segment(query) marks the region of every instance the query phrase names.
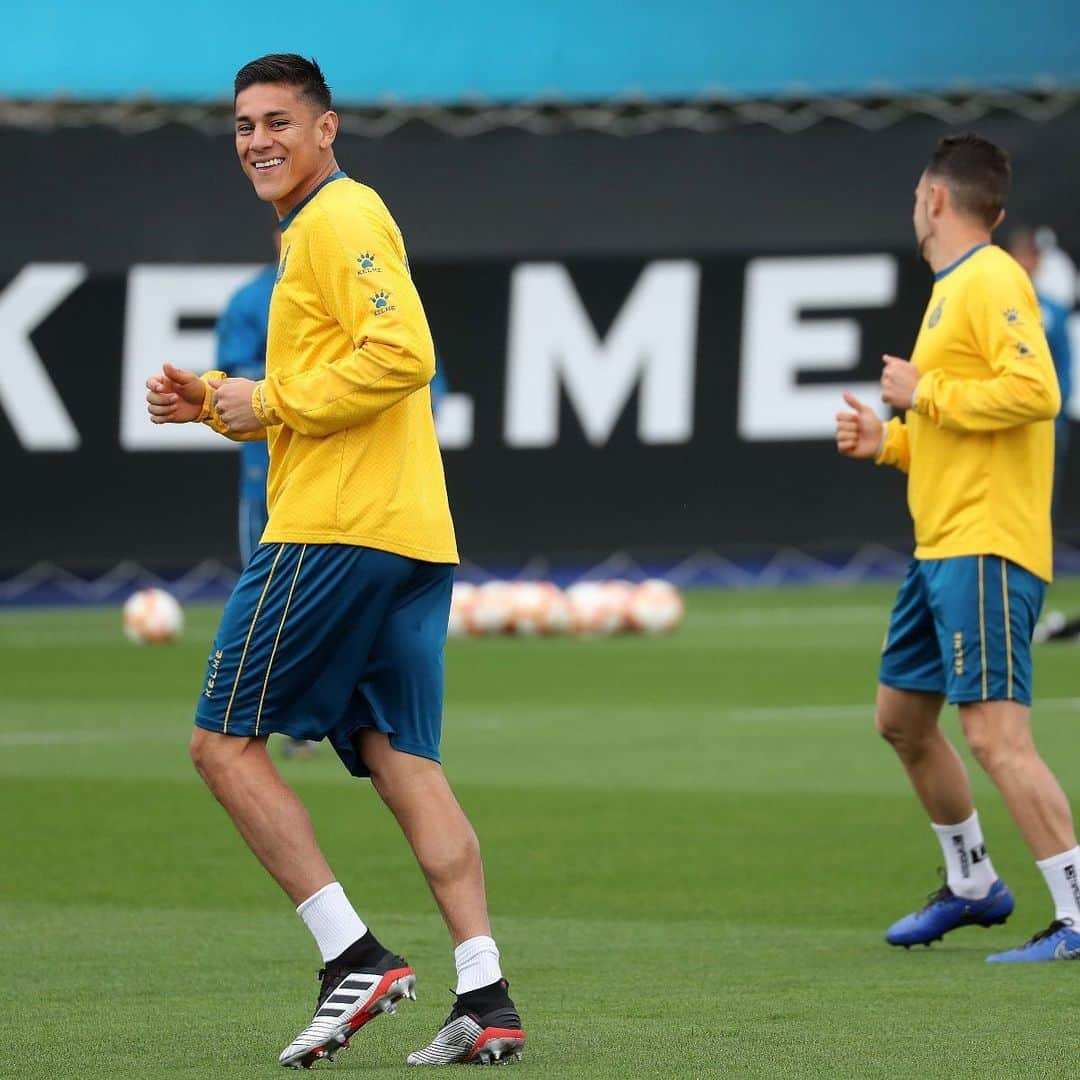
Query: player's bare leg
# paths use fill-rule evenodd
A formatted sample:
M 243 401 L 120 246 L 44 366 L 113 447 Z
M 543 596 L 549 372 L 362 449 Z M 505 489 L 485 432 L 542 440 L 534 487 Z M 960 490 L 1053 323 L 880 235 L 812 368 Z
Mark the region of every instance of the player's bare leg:
M 481 854 L 475 833 L 454 795 L 438 762 L 394 750 L 387 736 L 368 728 L 358 735 L 358 748 L 374 786 L 399 823 L 419 863 L 454 942 L 458 979 L 456 999 L 449 1015 L 430 1044 L 408 1056 L 409 1065 L 435 1065 L 511 1061 L 522 1056 L 526 1034 L 499 967 L 499 953 L 490 935 Z
M 942 849 L 947 869 L 945 884 L 930 894 L 927 904 L 889 926 L 885 939 L 891 944 L 907 947 L 918 944 L 928 945 L 950 931 L 966 925 L 990 926 L 1004 922 L 1013 909 L 1013 897 L 1004 883 L 998 880 L 985 849 L 978 817 L 974 810 L 969 778 L 963 762 L 938 725 L 943 695 L 900 690 L 881 685 L 878 692 L 876 723 L 878 730 L 895 750 L 927 812 Z
M 987 957 L 993 963 L 1023 963 L 1080 959 L 1080 848 L 1077 843 L 1071 810 L 1061 786 L 1036 749 L 1031 731 L 1030 708 L 1013 700 L 966 704 L 960 708 L 961 720 L 973 754 L 997 786 L 1035 858 L 1049 890 L 1055 911 L 1052 922 L 1019 947 Z
M 227 812 L 255 856 L 290 897 L 316 939 L 326 963 L 314 1018 L 281 1054 L 280 1063 L 291 1068 L 309 1067 L 320 1058 L 332 1059 L 358 1029 L 382 1013 L 392 1013 L 400 998 L 414 996 L 415 973 L 402 958 L 385 949 L 357 916 L 336 881 L 317 842 L 309 815 L 301 800 L 281 776 L 267 751 L 266 739 L 229 736 L 196 728 L 191 741 L 191 754 L 197 770 Z
M 367 728 L 359 736 L 360 753 L 375 788 L 400 825 L 417 859 L 444 918 L 454 945 L 478 936 L 490 936 L 481 854 L 475 832 L 454 796 L 441 766 L 435 761 L 394 750 L 387 736 Z
M 1061 786 L 1036 749 L 1032 735 L 1029 708 L 1014 701 L 992 701 L 961 705 L 959 711 L 965 734 L 974 756 L 996 785 L 1036 859 L 1042 860 L 1076 847 L 1077 843 L 1070 806 Z
M 303 803 L 282 777 L 267 751 L 265 738 L 234 737 L 195 727 L 190 746 L 193 763 L 208 787 L 227 812 L 251 850 L 297 906 L 336 879 L 317 843 L 310 816 Z
M 896 752 L 932 822 L 952 825 L 965 820 L 973 813 L 973 802 L 967 771 L 955 748 L 940 729 L 939 718 L 943 702 L 943 695 L 900 690 L 880 684 L 878 690 L 876 712 L 876 729 Z

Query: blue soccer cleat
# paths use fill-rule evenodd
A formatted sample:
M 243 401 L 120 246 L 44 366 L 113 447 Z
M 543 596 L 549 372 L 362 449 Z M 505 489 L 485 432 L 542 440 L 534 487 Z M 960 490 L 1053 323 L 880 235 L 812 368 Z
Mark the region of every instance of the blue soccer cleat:
M 1052 921 L 1048 928 L 1036 934 L 1027 942 L 1017 948 L 988 956 L 987 963 L 1027 963 L 1060 960 L 1080 960 L 1080 933 L 1075 929 L 1072 919 Z
M 988 927 L 1004 923 L 1014 909 L 1014 899 L 1007 885 L 1000 878 L 994 884 L 986 897 L 974 900 L 956 896 L 946 884 L 929 896 L 928 902 L 923 908 L 900 919 L 887 930 L 886 941 L 890 944 L 909 948 L 913 945 L 929 945 L 935 941 L 940 941 L 945 934 L 960 927 L 974 925 Z

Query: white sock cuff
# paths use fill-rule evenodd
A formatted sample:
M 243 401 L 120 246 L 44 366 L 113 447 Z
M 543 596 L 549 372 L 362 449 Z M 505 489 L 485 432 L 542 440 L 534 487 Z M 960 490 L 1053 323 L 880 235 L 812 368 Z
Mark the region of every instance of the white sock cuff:
M 303 917 L 304 913 L 312 906 L 324 898 L 328 898 L 330 894 L 335 892 L 340 893 L 344 898 L 344 892 L 342 887 L 339 882 L 334 881 L 320 889 L 299 904 L 296 909 L 297 914 Z
M 1071 849 L 1045 859 L 1036 861 L 1037 867 L 1042 871 L 1053 870 L 1070 863 L 1076 863 L 1080 866 L 1080 845 Z
M 944 824 L 931 823 L 932 829 L 940 835 L 952 833 L 974 827 L 978 828 L 979 824 L 978 811 L 974 809 L 969 818 L 961 822 L 954 824 Z
M 476 936 L 461 943 L 454 950 L 455 965 L 457 970 L 457 984 L 455 992 L 459 995 L 498 982 L 502 977 L 499 951 L 493 939 L 488 936 Z
M 336 958 L 368 931 L 366 925 L 356 912 L 339 882 L 334 881 L 319 890 L 300 904 L 296 910 L 314 937 L 323 960 L 327 961 Z
M 494 939 L 488 936 L 477 936 L 464 941 L 456 946 L 454 952 L 455 963 L 459 968 L 472 961 L 478 956 L 485 953 L 492 953 L 495 959 L 499 958 L 500 954 Z

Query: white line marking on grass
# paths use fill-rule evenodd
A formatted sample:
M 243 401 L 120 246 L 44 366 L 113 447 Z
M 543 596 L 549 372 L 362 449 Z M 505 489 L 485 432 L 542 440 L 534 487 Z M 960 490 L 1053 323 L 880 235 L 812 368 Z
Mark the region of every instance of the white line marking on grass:
M 163 731 L 148 731 L 139 729 L 127 731 L 21 731 L 0 733 L 0 747 L 9 748 L 28 746 L 70 745 L 104 743 L 124 741 L 156 741 L 162 739 L 179 742 L 183 736 L 175 732 Z
M 713 708 L 703 705 L 678 707 L 606 705 L 621 715 L 638 714 L 647 711 L 661 725 L 675 715 L 695 717 L 712 722 L 766 722 L 774 720 L 821 720 L 870 718 L 873 711 L 873 700 L 860 703 Z M 510 728 L 523 722 L 578 721 L 596 711 L 595 704 L 568 704 L 509 706 L 504 709 L 493 708 L 489 705 L 475 707 L 459 702 L 450 707 L 449 726 L 451 730 L 482 730 Z M 189 729 L 141 728 L 92 731 L 24 731 L 0 732 L 0 747 L 94 744 L 125 741 L 182 741 Z M 1034 711 L 1080 712 L 1080 697 L 1037 699 Z
M 728 611 L 692 612 L 687 617 L 712 624 L 728 624 L 737 626 L 786 624 L 790 625 L 803 624 L 815 626 L 831 623 L 845 623 L 886 622 L 889 616 L 889 608 L 883 605 L 847 605 L 841 606 L 823 604 L 819 606 L 742 608 Z

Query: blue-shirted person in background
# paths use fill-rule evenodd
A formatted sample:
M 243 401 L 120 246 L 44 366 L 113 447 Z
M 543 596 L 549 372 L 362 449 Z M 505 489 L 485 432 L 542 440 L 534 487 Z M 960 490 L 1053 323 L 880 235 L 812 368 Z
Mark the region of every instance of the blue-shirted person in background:
M 217 367 L 232 377 L 258 381 L 265 377 L 265 360 L 270 304 L 277 271 L 277 258 L 232 295 L 217 324 Z M 266 495 L 269 458 L 266 439 L 240 442 L 240 470 L 238 529 L 239 548 L 242 567 L 246 566 L 259 543 L 268 518 Z M 317 743 L 285 736 L 283 747 L 284 756 L 300 758 L 312 756 Z M 280 230 L 275 228 L 273 232 L 275 247 L 280 250 Z
M 1055 520 L 1058 514 L 1063 484 L 1069 439 L 1068 405 L 1073 385 L 1072 358 L 1068 327 L 1070 311 L 1060 303 L 1036 289 L 1037 298 L 1042 315 L 1043 327 L 1051 353 L 1061 392 L 1062 408 L 1055 422 L 1055 466 L 1052 510 Z M 1040 261 L 1040 251 L 1033 230 L 1018 227 L 1011 235 L 1009 249 L 1014 258 L 1027 272 L 1034 282 Z
M 1069 439 L 1069 420 L 1067 412 L 1073 382 L 1072 355 L 1068 327 L 1070 310 L 1037 287 L 1036 292 L 1042 315 L 1044 331 L 1050 348 L 1061 391 L 1062 408 L 1055 422 L 1055 462 L 1052 513 L 1056 525 L 1063 491 Z M 1048 611 L 1035 627 L 1033 638 L 1036 642 L 1055 640 L 1072 640 L 1080 638 L 1080 617 L 1069 618 L 1062 611 Z M 1040 263 L 1041 253 L 1035 232 L 1026 228 L 1018 228 L 1010 236 L 1009 251 L 1035 282 Z
M 276 274 L 276 262 L 267 266 L 233 294 L 217 323 L 217 367 L 231 376 L 257 381 L 264 377 L 269 308 Z M 239 546 L 242 565 L 247 565 L 267 523 L 266 490 L 269 453 L 264 439 L 240 443 L 241 469 L 239 515 Z

